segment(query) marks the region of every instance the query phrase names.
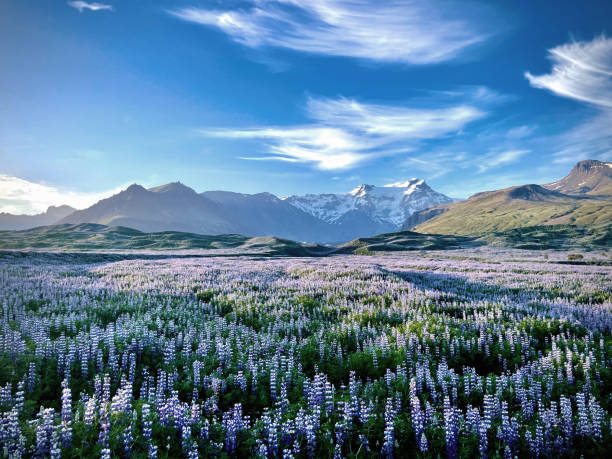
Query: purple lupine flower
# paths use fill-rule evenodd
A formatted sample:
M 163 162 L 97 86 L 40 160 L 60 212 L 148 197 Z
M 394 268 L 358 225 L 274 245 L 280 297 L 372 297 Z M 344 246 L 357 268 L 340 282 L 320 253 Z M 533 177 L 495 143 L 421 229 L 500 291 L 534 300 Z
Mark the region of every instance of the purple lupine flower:
M 135 417 L 137 416 L 135 411 L 128 425 L 124 431 L 122 440 L 124 452 L 125 452 L 127 456 L 130 456 L 133 444 L 133 436 L 134 424 L 136 421 Z
M 61 412 L 62 422 L 61 432 L 62 444 L 64 448 L 68 448 L 71 446 L 72 438 L 72 430 L 71 426 L 72 422 L 72 400 L 71 391 L 68 385 L 68 381 L 64 380 L 62 383 L 62 396 L 61 400 L 62 404 Z
M 449 459 L 453 459 L 457 457 L 458 453 L 457 441 L 458 439 L 458 428 L 455 408 L 450 403 L 449 397 L 447 395 L 444 399 L 444 418 L 446 441 L 447 455 Z
M 28 392 L 33 392 L 36 385 L 37 376 L 36 367 L 36 363 L 34 362 L 30 362 L 29 364 L 27 382 L 27 388 Z
M 50 449 L 49 454 L 50 459 L 60 459 L 61 457 L 61 451 L 59 438 L 60 436 L 58 433 L 57 429 L 55 429 L 52 434 L 51 445 Z
M 421 452 L 426 453 L 428 450 L 428 442 L 425 433 L 422 433 L 419 442 L 419 448 Z
M 589 413 L 586 406 L 584 393 L 580 392 L 576 394 L 576 402 L 577 406 L 578 418 L 577 433 L 584 437 L 589 436 L 591 431 L 591 426 L 589 420 Z
M 488 425 L 484 417 L 480 421 L 478 429 L 479 449 L 482 458 L 485 459 L 489 456 L 487 454 L 488 446 L 488 439 L 487 435 L 488 431 Z
M 382 450 L 382 454 L 388 458 L 393 458 L 393 453 L 395 440 L 394 433 L 395 411 L 393 404 L 393 398 L 389 397 L 387 400 L 384 416 L 385 420 L 384 441 Z
M 313 416 L 307 416 L 305 420 L 305 424 L 307 444 L 307 449 L 308 457 L 313 458 L 315 455 L 316 442 L 315 423 L 313 419 Z
M 595 398 L 591 397 L 588 403 L 591 416 L 591 432 L 592 436 L 599 440 L 602 440 L 602 432 L 601 425 L 605 420 L 605 413 Z
M 421 438 L 424 438 L 424 427 L 425 421 L 421 406 L 420 401 L 416 393 L 416 381 L 413 377 L 410 382 L 410 394 L 411 416 L 413 427 L 415 431 L 415 437 L 420 449 L 423 453 L 427 451 L 428 446 L 427 441 L 423 442 Z M 423 445 L 426 449 L 421 449 Z

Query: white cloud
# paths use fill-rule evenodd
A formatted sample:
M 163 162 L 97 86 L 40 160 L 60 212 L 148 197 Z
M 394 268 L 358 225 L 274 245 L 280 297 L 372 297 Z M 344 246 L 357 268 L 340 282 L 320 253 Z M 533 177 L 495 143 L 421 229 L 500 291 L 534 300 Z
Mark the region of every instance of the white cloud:
M 308 102 L 308 112 L 310 117 L 328 125 L 342 126 L 374 136 L 385 136 L 415 139 L 425 139 L 434 138 L 460 129 L 468 122 L 479 118 L 484 115 L 480 110 L 468 105 L 460 105 L 447 108 L 433 109 L 416 109 L 384 105 L 362 104 L 357 101 L 343 98 L 339 99 L 315 99 L 311 98 Z
M 507 166 L 518 162 L 522 157 L 531 152 L 531 149 L 506 149 L 490 148 L 484 153 L 476 153 L 472 152 L 468 154 L 464 151 L 456 151 L 455 148 L 459 148 L 463 145 L 450 145 L 448 150 L 434 151 L 426 152 L 414 157 L 406 158 L 402 166 L 427 172 L 429 178 L 436 178 L 447 174 L 458 169 L 470 170 L 474 170 L 481 173 L 503 166 Z M 476 150 L 487 147 L 476 141 L 470 142 Z
M 121 191 L 125 187 L 119 187 L 109 191 L 94 193 L 86 193 L 64 190 L 54 186 L 32 182 L 16 177 L 4 174 L 0 174 L 0 212 L 32 214 L 43 212 L 51 205 L 69 205 L 76 208 L 86 208 L 98 201 Z
M 520 126 L 512 128 L 505 135 L 507 139 L 512 139 L 517 140 L 522 139 L 529 136 L 536 130 L 536 126 L 522 125 L 524 126 Z
M 253 48 L 269 46 L 316 54 L 351 57 L 379 61 L 427 64 L 446 61 L 455 57 L 468 47 L 485 40 L 487 36 L 474 21 L 467 19 L 475 16 L 477 12 L 465 4 L 454 6 L 448 1 L 443 3 L 420 0 L 394 0 L 382 2 L 374 2 L 367 0 L 249 0 L 249 9 L 213 10 L 195 7 L 172 10 L 171 14 L 183 20 L 217 28 L 229 35 L 234 41 Z
M 91 3 L 78 0 L 80 1 L 68 1 L 68 5 L 74 8 L 79 10 L 79 12 L 83 12 L 84 10 L 99 11 L 107 10 L 108 11 L 112 11 L 113 7 L 112 5 L 95 2 Z
M 318 99 L 310 98 L 306 108 L 308 117 L 313 120 L 312 124 L 298 126 L 274 127 L 259 127 L 248 129 L 205 130 L 201 132 L 208 136 L 235 139 L 262 139 L 269 154 L 261 157 L 248 157 L 244 159 L 280 160 L 294 162 L 310 163 L 323 170 L 346 169 L 353 167 L 369 159 L 408 152 L 417 146 L 420 141 L 448 136 L 461 130 L 470 122 L 485 116 L 483 111 L 466 104 L 434 109 L 413 108 L 397 106 L 367 104 L 351 99 Z
M 558 95 L 604 107 L 612 107 L 612 39 L 602 35 L 589 42 L 574 42 L 555 47 L 549 50 L 549 57 L 554 63 L 551 73 L 537 76 L 526 71 L 525 76 L 533 87 L 546 89 Z
M 536 76 L 525 73 L 532 86 L 549 90 L 555 94 L 591 104 L 596 107 L 596 113 L 573 128 L 557 136 L 554 140 L 557 150 L 554 155 L 554 162 L 571 164 L 583 159 L 593 159 L 608 160 L 612 159 L 612 39 L 602 35 L 589 42 L 572 42 L 550 49 L 549 54 L 554 63 L 551 74 Z
M 509 151 L 495 152 L 490 152 L 486 155 L 475 158 L 474 164 L 478 168 L 479 172 L 484 172 L 492 168 L 512 164 L 518 161 L 521 157 L 530 152 L 530 150 L 507 150 Z

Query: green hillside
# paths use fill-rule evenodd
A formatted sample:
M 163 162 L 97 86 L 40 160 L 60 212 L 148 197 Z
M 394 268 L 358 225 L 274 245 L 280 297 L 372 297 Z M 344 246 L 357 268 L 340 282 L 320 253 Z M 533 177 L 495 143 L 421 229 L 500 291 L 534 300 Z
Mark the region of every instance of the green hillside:
M 473 246 L 484 245 L 485 243 L 477 240 L 473 237 L 454 236 L 433 234 L 429 235 L 408 231 L 393 233 L 388 233 L 366 238 L 359 238 L 338 246 L 337 253 L 367 254 L 377 252 L 409 251 L 420 250 L 442 250 L 462 248 Z
M 273 237 L 261 237 L 249 238 L 236 234 L 209 236 L 191 233 L 169 231 L 154 233 L 146 233 L 126 227 L 111 227 L 103 225 L 87 223 L 88 224 L 66 224 L 49 226 L 20 231 L 0 231 L 0 249 L 30 250 L 81 251 L 112 250 L 154 250 L 158 251 L 179 250 L 206 250 L 223 251 L 229 254 L 258 254 L 284 256 L 318 256 L 327 254 L 331 249 L 319 245 L 302 243 Z
M 497 232 L 533 226 L 571 225 L 595 227 L 612 223 L 612 200 L 587 196 L 570 196 L 548 190 L 536 184 L 477 194 L 466 201 L 453 203 L 442 207 L 445 211 L 415 227 L 414 231 L 433 234 L 471 235 L 489 232 Z

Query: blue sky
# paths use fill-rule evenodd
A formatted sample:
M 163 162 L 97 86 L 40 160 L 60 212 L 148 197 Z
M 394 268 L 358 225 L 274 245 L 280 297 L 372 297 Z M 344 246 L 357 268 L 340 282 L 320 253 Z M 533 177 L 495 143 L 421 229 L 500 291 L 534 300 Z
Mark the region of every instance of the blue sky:
M 179 180 L 199 191 L 221 189 L 251 193 L 268 190 L 280 196 L 313 192 L 342 192 L 362 183 L 382 185 L 418 176 L 440 191 L 460 199 L 476 192 L 525 183 L 545 183 L 561 177 L 581 158 L 612 160 L 612 1 L 501 1 L 497 2 L 318 0 L 183 1 L 105 0 L 98 2 L 41 0 L 4 0 L 0 5 L 0 211 L 34 213 L 51 204 L 67 203 L 81 208 L 134 182 L 149 186 Z

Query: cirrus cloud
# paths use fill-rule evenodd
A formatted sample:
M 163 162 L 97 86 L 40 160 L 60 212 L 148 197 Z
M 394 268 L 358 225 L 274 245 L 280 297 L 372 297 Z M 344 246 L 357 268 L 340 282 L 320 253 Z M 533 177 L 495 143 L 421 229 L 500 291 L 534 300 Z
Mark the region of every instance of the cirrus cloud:
M 541 89 L 546 89 L 558 95 L 589 103 L 598 106 L 612 108 L 612 39 L 602 35 L 589 42 L 574 42 L 555 47 L 549 50 L 549 57 L 554 63 L 551 73 L 537 76 L 533 75 L 529 72 L 524 73 L 532 86 Z
M 112 5 L 95 2 L 91 3 L 83 1 L 78 0 L 76 1 L 68 1 L 68 5 L 76 9 L 80 12 L 83 12 L 84 10 L 97 11 L 103 11 L 105 10 L 110 11 L 114 10 Z
M 571 129 L 557 136 L 554 140 L 557 150 L 554 154 L 554 162 L 559 163 L 571 163 L 581 159 L 591 159 L 610 160 L 612 156 L 612 39 L 602 35 L 588 42 L 573 42 L 558 46 L 549 50 L 549 57 L 554 63 L 551 73 L 535 76 L 528 72 L 525 75 L 533 87 L 548 90 L 555 94 L 589 104 L 596 112 Z
M 459 7 L 447 1 L 443 3 L 420 0 L 395 0 L 387 2 L 374 2 L 366 0 L 250 0 L 248 9 L 215 10 L 193 7 L 171 10 L 170 14 L 186 21 L 217 28 L 229 35 L 234 41 L 253 48 L 268 46 L 321 55 L 342 56 L 380 61 L 425 64 L 447 61 L 457 56 L 468 47 L 484 41 L 490 35 L 469 18 L 475 14 L 466 3 Z
M 411 151 L 423 141 L 447 136 L 460 131 L 469 123 L 485 116 L 485 112 L 469 104 L 462 104 L 439 108 L 419 108 L 363 103 L 354 99 L 309 98 L 305 111 L 312 123 L 295 126 L 268 126 L 243 129 L 229 129 L 201 130 L 203 134 L 212 137 L 235 139 L 253 139 L 262 141 L 266 155 L 242 157 L 251 160 L 276 160 L 290 162 L 309 163 L 322 170 L 349 169 L 367 160 Z

